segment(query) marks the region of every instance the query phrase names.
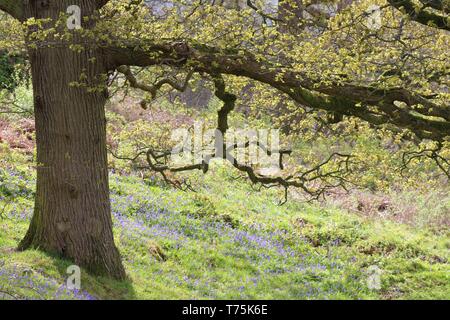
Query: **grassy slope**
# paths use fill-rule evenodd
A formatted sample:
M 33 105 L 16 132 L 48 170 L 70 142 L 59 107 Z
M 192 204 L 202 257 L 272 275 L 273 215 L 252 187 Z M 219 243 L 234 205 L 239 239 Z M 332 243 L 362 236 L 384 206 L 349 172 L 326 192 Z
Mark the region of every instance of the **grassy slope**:
M 439 298 L 450 298 L 449 266 L 447 262 L 450 243 L 448 236 L 437 236 L 424 229 L 420 230 L 386 221 L 372 220 L 331 208 L 325 208 L 292 201 L 281 207 L 276 204 L 276 195 L 268 191 L 254 192 L 246 183 L 234 181 L 219 167 L 205 177 L 204 188 L 197 193 L 178 192 L 132 177 L 111 176 L 112 200 L 116 240 L 123 257 L 130 280 L 118 282 L 82 273 L 82 292 L 68 292 L 64 286 L 65 270 L 71 263 L 37 251 L 15 252 L 14 249 L 26 230 L 32 209 L 33 178 L 30 170 L 22 167 L 2 173 L 10 178 L 7 186 L 4 180 L 1 192 L 14 194 L 14 201 L 8 204 L 0 223 L 0 297 L 50 298 L 159 299 L 201 299 L 205 298 L 232 299 L 296 299 Z M 367 269 L 374 264 L 382 270 L 382 289 L 378 291 L 367 289 Z M 0 210 L 6 202 L 0 200 Z

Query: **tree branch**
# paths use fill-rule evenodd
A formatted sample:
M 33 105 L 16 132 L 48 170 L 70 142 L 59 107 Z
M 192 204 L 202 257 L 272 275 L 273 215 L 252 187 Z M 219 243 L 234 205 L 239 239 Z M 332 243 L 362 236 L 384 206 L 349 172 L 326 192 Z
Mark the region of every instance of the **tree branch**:
M 424 6 L 420 8 L 416 6 L 412 0 L 388 0 L 389 4 L 401 11 L 403 11 L 413 20 L 424 25 L 430 26 L 430 23 L 436 27 L 445 30 L 450 31 L 450 17 L 448 17 L 444 11 L 440 11 L 443 7 L 442 1 L 428 0 L 422 0 L 421 2 Z M 437 12 L 432 11 L 426 9 L 428 6 L 440 10 Z
M 248 141 L 242 144 L 235 144 L 229 145 L 223 140 L 228 130 L 228 116 L 234 110 L 237 97 L 226 90 L 226 84 L 221 74 L 213 74 L 212 78 L 216 89 L 215 96 L 224 103 L 218 113 L 217 129 L 215 139 L 214 150 L 203 156 L 201 162 L 178 167 L 171 167 L 168 163 L 168 156 L 174 153 L 170 151 L 156 151 L 150 148 L 140 152 L 132 158 L 122 157 L 112 154 L 117 158 L 134 162 L 144 155 L 147 164 L 147 168 L 160 174 L 167 183 L 182 189 L 186 184 L 190 190 L 190 185 L 185 182 L 170 179 L 167 174 L 195 170 L 202 170 L 205 174 L 209 169 L 210 161 L 215 158 L 220 158 L 229 161 L 233 167 L 247 175 L 251 182 L 267 188 L 278 186 L 285 189 L 285 198 L 282 203 L 287 201 L 288 189 L 292 187 L 301 189 L 313 199 L 318 199 L 332 188 L 341 187 L 345 188 L 347 181 L 345 177 L 350 171 L 349 167 L 351 156 L 338 153 L 331 154 L 325 161 L 302 172 L 286 176 L 269 176 L 258 173 L 252 165 L 239 162 L 239 160 L 230 153 L 241 148 L 249 148 L 253 142 Z M 280 170 L 284 170 L 283 155 L 291 155 L 291 150 L 277 150 Z M 260 142 L 256 142 L 257 146 L 263 150 L 269 157 L 274 152 Z M 334 164 L 334 167 L 327 170 L 325 166 Z M 176 152 L 193 151 L 184 149 Z
M 169 85 L 174 89 L 180 92 L 184 92 L 188 88 L 189 82 L 192 77 L 194 73 L 193 71 L 189 71 L 182 85 L 179 84 L 173 80 L 168 78 L 165 78 L 159 81 L 152 85 L 149 85 L 139 82 L 134 75 L 129 67 L 124 65 L 117 68 L 117 70 L 125 76 L 129 83 L 130 83 L 131 87 L 139 89 L 151 93 L 152 99 L 156 98 L 157 91 L 161 89 L 165 85 Z
M 22 21 L 24 17 L 24 8 L 23 1 L 17 0 L 0 0 L 0 10 L 5 12 L 12 16 L 14 18 L 18 20 Z
M 101 9 L 104 6 L 109 2 L 111 1 L 109 0 L 96 0 L 97 2 L 97 9 Z
M 381 89 L 349 83 L 339 83 L 317 86 L 317 81 L 300 72 L 294 71 L 282 66 L 274 66 L 268 63 L 259 61 L 250 55 L 229 54 L 208 46 L 191 46 L 183 42 L 150 45 L 145 51 L 138 47 L 128 48 L 108 48 L 104 49 L 111 55 L 113 65 L 124 65 L 147 66 L 163 64 L 179 67 L 189 65 L 195 72 L 206 73 L 211 75 L 226 74 L 246 77 L 269 85 L 285 93 L 298 103 L 315 109 L 319 109 L 357 117 L 376 125 L 391 124 L 401 128 L 407 128 L 423 139 L 441 140 L 450 135 L 450 107 L 446 105 L 439 105 L 420 95 L 402 88 Z M 399 106 L 397 102 L 405 103 L 406 107 Z M 375 107 L 376 111 L 371 111 L 369 107 Z

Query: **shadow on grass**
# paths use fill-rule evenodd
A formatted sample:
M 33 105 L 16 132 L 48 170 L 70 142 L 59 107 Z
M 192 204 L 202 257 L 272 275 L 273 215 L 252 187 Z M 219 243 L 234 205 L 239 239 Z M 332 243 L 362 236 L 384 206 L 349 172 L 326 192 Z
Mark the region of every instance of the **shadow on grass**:
M 81 290 L 85 291 L 97 299 L 114 300 L 129 300 L 136 299 L 136 294 L 131 280 L 128 276 L 126 280 L 117 280 L 104 276 L 98 276 L 93 274 L 82 268 L 81 271 Z M 49 253 L 42 252 L 43 254 L 51 259 L 54 266 L 62 279 L 67 280 L 72 273 L 68 273 L 67 268 L 74 264 L 72 261 L 63 259 L 57 255 Z

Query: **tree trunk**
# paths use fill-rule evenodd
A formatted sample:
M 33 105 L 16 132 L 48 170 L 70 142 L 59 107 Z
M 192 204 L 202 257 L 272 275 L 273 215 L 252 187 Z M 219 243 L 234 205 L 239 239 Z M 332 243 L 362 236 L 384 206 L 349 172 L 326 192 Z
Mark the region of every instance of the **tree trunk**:
M 70 86 L 71 83 L 79 81 L 82 73 L 86 76 L 86 82 L 93 86 L 99 85 L 99 75 L 107 73 L 106 60 L 98 49 L 85 47 L 84 51 L 79 53 L 69 49 L 66 44 L 49 48 L 40 47 L 30 50 L 30 60 L 32 68 L 37 150 L 37 185 L 34 214 L 28 232 L 20 244 L 18 249 L 36 248 L 65 257 L 94 273 L 107 275 L 120 279 L 125 278 L 125 272 L 121 262 L 120 255 L 114 243 L 110 208 L 107 161 L 105 104 L 107 100 L 106 90 L 90 92 L 84 87 Z M 60 12 L 65 12 L 69 5 L 78 4 L 83 11 L 83 15 L 88 15 L 95 10 L 94 1 L 56 1 L 32 1 L 29 10 L 31 16 L 39 18 L 49 17 L 56 18 Z

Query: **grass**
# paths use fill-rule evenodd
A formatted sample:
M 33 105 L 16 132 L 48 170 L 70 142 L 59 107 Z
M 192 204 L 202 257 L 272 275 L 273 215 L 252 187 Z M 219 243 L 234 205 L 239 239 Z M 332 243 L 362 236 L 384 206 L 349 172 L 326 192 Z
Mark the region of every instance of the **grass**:
M 373 219 L 334 208 L 292 201 L 281 207 L 277 205 L 277 191 L 254 191 L 246 182 L 237 181 L 228 175 L 226 168 L 217 165 L 202 179 L 198 193 L 175 191 L 152 181 L 130 176 L 110 175 L 111 198 L 116 242 L 120 250 L 129 280 L 119 282 L 82 272 L 82 292 L 72 292 L 65 287 L 66 269 L 71 263 L 38 251 L 16 252 L 14 249 L 26 231 L 31 214 L 34 183 L 33 174 L 25 166 L 3 169 L 3 181 L 0 174 L 0 209 L 6 205 L 0 224 L 0 298 L 55 299 L 309 299 L 449 299 L 450 293 L 448 255 L 450 244 L 448 233 L 437 234 L 426 228 L 420 228 L 387 220 Z M 369 271 L 374 265 L 381 270 L 381 289 L 368 289 Z

